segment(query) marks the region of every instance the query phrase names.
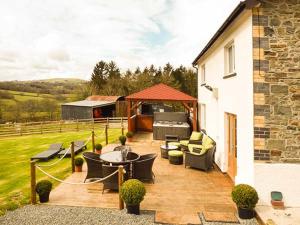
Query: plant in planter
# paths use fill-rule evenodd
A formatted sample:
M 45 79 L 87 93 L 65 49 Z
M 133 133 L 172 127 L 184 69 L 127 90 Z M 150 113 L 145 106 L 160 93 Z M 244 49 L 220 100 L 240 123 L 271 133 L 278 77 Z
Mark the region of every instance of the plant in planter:
M 75 167 L 75 172 L 82 172 L 82 166 L 84 162 L 83 158 L 79 157 L 77 159 L 76 157 L 74 161 Z
M 238 213 L 240 218 L 243 219 L 250 219 L 254 217 L 255 215 L 254 209 L 258 201 L 258 195 L 256 191 L 252 186 L 245 184 L 239 184 L 234 187 L 231 194 L 232 195 L 232 199 L 236 204 L 238 208 Z
M 146 193 L 146 190 L 143 183 L 140 181 L 136 179 L 129 179 L 122 184 L 120 191 L 121 197 L 124 201 L 126 203 L 127 213 L 139 215 L 140 213 L 140 202 L 143 200 Z
M 95 145 L 95 149 L 97 154 L 101 154 L 102 147 L 103 146 L 99 143 Z
M 119 140 L 121 144 L 121 145 L 125 145 L 126 141 L 126 136 L 122 135 L 120 137 L 119 135 Z
M 49 200 L 50 190 L 51 192 L 52 187 L 52 183 L 50 181 L 46 180 L 42 180 L 38 182 L 36 186 L 36 192 L 38 193 L 39 197 L 41 203 L 48 202 Z
M 129 131 L 126 133 L 126 136 L 129 142 L 132 142 L 133 132 Z

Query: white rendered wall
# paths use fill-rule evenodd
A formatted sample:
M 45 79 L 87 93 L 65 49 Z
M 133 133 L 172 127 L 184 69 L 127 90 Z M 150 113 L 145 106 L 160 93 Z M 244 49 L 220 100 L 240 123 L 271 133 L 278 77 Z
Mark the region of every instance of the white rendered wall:
M 271 205 L 270 202 L 271 199 L 270 196 L 271 191 L 278 191 L 282 192 L 283 196 L 283 200 L 286 206 L 291 207 L 300 207 L 300 164 L 282 163 L 254 163 L 255 173 L 255 183 L 254 185 L 259 195 L 259 205 Z
M 253 185 L 254 181 L 253 176 L 254 172 L 253 133 L 253 71 L 252 48 L 252 17 L 250 11 L 242 15 L 236 20 L 238 24 L 232 24 L 230 28 L 224 33 L 220 39 L 202 59 L 198 63 L 198 68 L 205 62 L 206 74 L 206 84 L 214 88 L 218 88 L 218 99 L 215 99 L 210 91 L 205 88 L 200 86 L 200 82 L 198 83 L 198 104 L 202 103 L 206 104 L 206 129 L 208 134 L 216 141 L 217 145 L 215 160 L 217 164 L 223 172 L 227 172 L 227 152 L 225 151 L 224 124 L 224 113 L 227 112 L 237 115 L 237 175 L 235 179 L 235 183 L 247 183 Z M 223 80 L 224 72 L 224 47 L 233 39 L 235 47 L 235 69 L 237 76 Z M 200 81 L 200 69 L 199 69 L 198 80 Z

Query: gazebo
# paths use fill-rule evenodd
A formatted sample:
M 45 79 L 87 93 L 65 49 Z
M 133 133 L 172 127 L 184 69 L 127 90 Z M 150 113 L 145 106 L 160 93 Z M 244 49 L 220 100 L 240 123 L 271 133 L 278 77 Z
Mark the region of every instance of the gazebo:
M 136 126 L 143 126 L 147 131 L 147 127 L 152 126 L 153 120 L 150 116 L 137 116 L 137 108 L 145 102 L 180 102 L 189 113 L 189 115 L 192 115 L 192 128 L 195 132 L 197 129 L 197 99 L 193 97 L 175 89 L 164 84 L 161 83 L 145 89 L 141 91 L 130 95 L 125 98 L 127 102 L 128 129 L 128 131 L 136 131 Z

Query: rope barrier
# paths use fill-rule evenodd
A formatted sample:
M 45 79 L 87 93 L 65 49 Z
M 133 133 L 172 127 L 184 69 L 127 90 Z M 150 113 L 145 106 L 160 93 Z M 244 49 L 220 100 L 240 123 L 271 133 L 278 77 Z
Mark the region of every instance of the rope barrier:
M 86 185 L 100 182 L 105 180 L 111 177 L 117 173 L 118 173 L 118 170 L 115 171 L 111 174 L 103 178 L 99 179 L 98 179 L 95 181 L 90 182 L 86 183 L 80 182 L 80 183 L 75 182 L 71 182 L 65 181 L 55 177 L 52 175 L 48 173 L 41 168 L 37 165 L 36 164 L 36 168 L 40 170 L 43 173 L 53 179 L 59 182 L 67 184 L 76 185 Z M 126 171 L 122 171 L 125 173 L 126 173 Z
M 68 153 L 71 149 L 71 144 L 70 146 L 66 151 L 64 155 L 59 159 L 51 164 L 41 165 L 43 164 L 38 165 L 41 167 L 50 167 L 56 164 L 62 160 Z

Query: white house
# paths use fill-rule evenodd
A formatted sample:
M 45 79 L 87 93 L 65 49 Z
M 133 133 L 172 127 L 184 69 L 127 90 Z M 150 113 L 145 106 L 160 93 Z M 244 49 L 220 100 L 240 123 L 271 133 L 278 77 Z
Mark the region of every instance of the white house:
M 246 0 L 238 5 L 194 61 L 193 65 L 198 67 L 198 88 L 199 126 L 207 131 L 210 136 L 215 139 L 217 146 L 215 161 L 223 173 L 227 173 L 235 183 L 247 183 L 255 187 L 260 197 L 259 204 L 270 205 L 270 192 L 275 190 L 283 193 L 285 205 L 290 206 L 300 206 L 300 84 L 300 1 L 273 1 L 269 0 L 251 1 Z

